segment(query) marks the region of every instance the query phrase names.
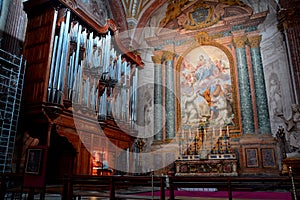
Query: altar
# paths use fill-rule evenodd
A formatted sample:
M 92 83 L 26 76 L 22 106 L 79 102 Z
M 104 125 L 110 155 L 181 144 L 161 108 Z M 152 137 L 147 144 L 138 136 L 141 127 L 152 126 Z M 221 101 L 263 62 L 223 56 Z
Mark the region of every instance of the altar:
M 187 132 L 189 133 L 182 132 L 181 135 L 179 145 L 180 153 L 177 160 L 175 162 L 175 176 L 180 176 L 237 176 L 237 159 L 236 154 L 232 152 L 230 141 L 229 129 L 228 125 L 224 131 L 220 127 L 220 132 L 217 134 L 214 129 L 209 130 L 202 127 L 198 130 L 193 131 L 192 129 Z
M 175 175 L 178 176 L 213 176 L 236 176 L 238 175 L 237 170 L 237 160 L 235 154 L 210 154 L 207 159 L 199 159 L 197 155 L 188 155 L 180 156 L 178 160 L 175 161 L 176 172 Z

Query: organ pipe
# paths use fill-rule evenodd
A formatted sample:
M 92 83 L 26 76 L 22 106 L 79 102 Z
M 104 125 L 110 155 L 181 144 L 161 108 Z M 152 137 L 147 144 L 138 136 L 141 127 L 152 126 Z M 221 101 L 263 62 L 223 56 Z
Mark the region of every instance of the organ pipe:
M 112 117 L 116 120 L 120 120 L 126 122 L 136 121 L 137 97 L 138 73 L 137 66 L 124 58 L 122 54 L 118 51 L 112 35 L 109 30 L 106 35 L 100 35 L 96 32 L 92 31 L 85 27 L 77 21 L 72 21 L 71 11 L 67 11 L 66 15 L 63 21 L 59 24 L 57 34 L 54 39 L 48 86 L 48 103 L 61 104 L 66 101 L 70 101 L 73 105 L 77 104 L 79 107 L 91 110 L 97 115 L 98 119 L 105 120 L 107 116 Z

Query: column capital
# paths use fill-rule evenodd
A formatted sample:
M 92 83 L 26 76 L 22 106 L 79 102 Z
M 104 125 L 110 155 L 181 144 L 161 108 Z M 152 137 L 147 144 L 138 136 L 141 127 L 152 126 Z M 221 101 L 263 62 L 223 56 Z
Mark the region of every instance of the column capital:
M 244 35 L 240 36 L 238 36 L 233 38 L 233 42 L 236 48 L 242 48 L 244 47 L 247 40 L 247 37 Z
M 161 64 L 162 62 L 162 56 L 160 55 L 154 55 L 151 57 L 153 62 L 155 63 L 153 64 Z
M 300 20 L 300 16 L 298 13 L 299 7 L 299 5 L 297 9 L 297 6 L 295 2 L 295 7 L 292 8 L 288 6 L 286 8 L 282 7 L 284 8 L 278 12 L 277 16 L 278 24 L 277 26 L 280 31 L 282 31 L 286 30 L 290 28 L 294 28 L 299 27 Z
M 165 61 L 169 61 L 173 60 L 175 53 L 173 52 L 168 51 L 164 51 L 163 54 L 163 58 Z
M 248 35 L 248 40 L 250 45 L 252 48 L 256 48 L 260 46 L 260 44 L 262 37 L 261 35 L 257 35 L 255 36 L 251 36 L 249 37 Z

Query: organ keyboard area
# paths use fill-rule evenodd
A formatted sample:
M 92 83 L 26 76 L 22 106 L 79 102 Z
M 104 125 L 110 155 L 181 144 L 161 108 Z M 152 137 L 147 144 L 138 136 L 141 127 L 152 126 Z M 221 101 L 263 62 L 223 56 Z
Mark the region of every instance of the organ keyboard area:
M 90 30 L 78 21 L 72 20 L 74 17 L 70 11 L 65 9 L 62 19 L 58 18 L 58 22 L 56 32 L 54 39 L 47 95 L 47 101 L 54 104 L 71 103 L 72 106 L 84 110 L 94 111 L 99 120 L 105 120 L 109 115 L 116 120 L 120 120 L 124 122 L 132 122 L 136 121 L 137 99 L 138 67 L 136 63 L 128 61 L 125 56 L 121 54 L 114 38 L 114 32 L 109 30 L 104 34 L 98 33 Z

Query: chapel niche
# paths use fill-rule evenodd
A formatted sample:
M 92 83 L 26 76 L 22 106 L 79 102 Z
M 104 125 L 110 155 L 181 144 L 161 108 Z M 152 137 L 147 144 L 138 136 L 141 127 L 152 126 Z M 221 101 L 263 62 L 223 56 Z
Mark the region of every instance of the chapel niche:
M 177 175 L 186 175 L 190 173 L 204 175 L 211 172 L 207 166 L 211 166 L 214 172 L 232 176 L 239 174 L 256 173 L 278 173 L 279 164 L 274 155 L 278 151 L 275 138 L 271 134 L 268 109 L 260 50 L 261 35 L 256 27 L 266 19 L 267 11 L 254 14 L 252 9 L 241 1 L 191 1 L 184 0 L 168 2 L 165 16 L 161 20 L 155 36 L 147 38 L 147 42 L 154 48 L 153 57 L 155 83 L 160 83 L 169 89 L 154 88 L 154 104 L 161 102 L 166 105 L 164 110 L 154 110 L 154 124 L 161 126 L 161 116 L 165 116 L 165 129 L 154 136 L 153 146 L 176 141 L 179 147 L 175 150 L 165 150 L 169 153 L 173 151 L 176 159 L 175 166 Z M 225 160 L 230 163 L 219 166 L 218 160 Z M 176 95 L 172 100 L 172 92 Z M 267 158 L 272 158 L 272 160 L 267 162 Z M 203 171 L 199 170 L 204 166 Z

